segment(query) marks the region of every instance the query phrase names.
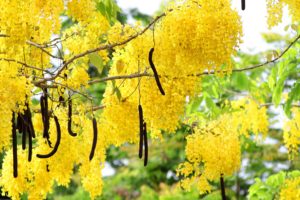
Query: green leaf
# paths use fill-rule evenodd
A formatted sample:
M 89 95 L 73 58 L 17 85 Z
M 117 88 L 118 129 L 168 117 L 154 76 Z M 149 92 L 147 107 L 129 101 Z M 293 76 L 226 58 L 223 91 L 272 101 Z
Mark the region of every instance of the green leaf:
M 278 71 L 278 66 L 277 68 L 276 66 L 272 68 L 270 76 L 268 78 L 268 84 L 270 89 L 273 90 L 276 84 Z
M 236 73 L 235 77 L 236 85 L 237 89 L 241 90 L 245 90 L 249 89 L 250 84 L 251 84 L 249 79 L 247 75 L 244 73 Z
M 284 183 L 285 179 L 285 173 L 282 171 L 277 174 L 273 175 L 271 175 L 271 176 L 267 178 L 266 183 L 268 185 L 276 188 L 280 186 Z
M 120 101 L 122 97 L 121 94 L 121 93 L 118 87 L 115 87 L 114 91 L 116 94 L 119 101 Z
M 300 100 L 300 83 L 299 81 L 294 84 L 292 89 L 291 90 L 291 91 L 288 96 L 288 99 L 285 104 L 284 107 L 285 114 L 289 117 L 291 117 L 291 109 L 293 101 L 298 100 Z
M 289 172 L 288 175 L 289 177 L 294 178 L 299 177 L 300 175 L 300 171 L 298 170 L 294 170 L 296 171 Z
M 200 106 L 201 103 L 203 99 L 203 97 L 197 97 L 195 98 L 188 104 L 187 109 L 187 114 L 190 114 L 196 112 Z
M 220 112 L 220 110 L 209 96 L 206 96 L 205 99 L 206 104 L 207 108 L 211 111 L 214 116 L 218 115 Z
M 89 54 L 90 63 L 96 67 L 98 68 L 100 74 L 101 72 L 102 74 L 103 68 L 103 61 L 101 57 L 102 56 L 100 56 L 96 53 L 91 53 L 93 54 Z

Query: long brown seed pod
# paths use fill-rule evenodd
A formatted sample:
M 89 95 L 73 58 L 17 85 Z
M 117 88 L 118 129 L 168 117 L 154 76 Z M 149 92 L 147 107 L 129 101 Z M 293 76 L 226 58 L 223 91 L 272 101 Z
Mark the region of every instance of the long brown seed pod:
M 246 5 L 245 0 L 243 0 L 241 1 L 242 9 L 243 10 L 245 10 Z
M 27 131 L 27 127 L 25 121 L 26 116 L 25 115 L 21 116 L 22 118 L 23 123 L 22 130 L 22 149 L 25 150 L 26 148 L 26 143 Z
M 146 122 L 144 122 L 143 127 L 145 129 L 143 129 L 144 145 L 144 166 L 147 166 L 148 160 L 148 147 L 147 132 L 147 127 Z
M 74 137 L 77 136 L 77 133 L 74 133 L 72 130 L 72 103 L 71 99 L 69 99 L 68 104 L 68 131 L 70 135 Z
M 222 200 L 226 200 L 225 188 L 225 184 L 224 181 L 223 174 L 221 174 L 220 179 L 221 190 Z
M 54 147 L 50 153 L 44 155 L 40 154 L 37 154 L 37 157 L 40 158 L 48 158 L 54 155 L 57 151 L 60 144 L 61 136 L 61 131 L 59 122 L 57 117 L 55 116 L 54 115 L 55 125 L 56 123 L 57 139 Z
M 93 123 L 93 134 L 94 134 L 92 146 L 89 158 L 90 161 L 93 159 L 95 150 L 96 148 L 98 134 L 97 123 L 95 118 L 93 117 L 92 121 Z
M 23 121 L 20 113 L 18 113 L 17 120 L 17 128 L 20 134 L 21 132 L 22 134 L 23 126 Z
M 31 162 L 32 158 L 32 132 L 29 130 L 30 126 L 28 126 L 28 161 Z
M 28 104 L 27 103 L 27 108 L 26 112 L 28 124 L 30 133 L 31 133 L 32 138 L 35 138 L 35 133 L 33 124 L 32 119 L 32 115 Z
M 15 118 L 15 114 L 13 111 L 12 116 L 12 135 L 13 151 L 13 176 L 16 178 L 18 175 L 18 167 L 17 150 L 17 138 L 16 131 Z
M 158 86 L 158 88 L 163 96 L 164 94 L 165 96 L 165 93 L 160 82 L 160 81 L 157 71 L 153 62 L 153 56 L 154 48 L 151 48 L 149 52 L 148 58 L 150 66 L 152 70 L 153 71 L 157 86 Z
M 47 89 L 44 89 L 44 94 L 43 92 L 44 98 L 44 121 L 45 119 L 44 128 L 44 135 L 43 133 L 44 139 L 45 137 L 48 141 L 49 139 L 49 135 L 50 121 L 49 123 L 50 118 L 48 108 L 48 98 Z
M 139 149 L 139 158 L 142 158 L 143 152 L 143 121 L 144 123 L 143 116 L 143 110 L 141 105 L 138 105 L 139 116 L 139 120 L 140 134 Z
M 45 96 L 41 96 L 40 101 L 41 112 L 42 116 L 42 120 L 44 128 L 43 133 L 43 138 L 46 138 L 49 146 L 50 147 L 52 148 L 51 141 L 50 143 L 49 136 L 48 132 L 49 130 L 49 124 L 48 113 L 47 115 L 48 111 L 48 107 L 47 110 L 47 114 L 46 111 L 45 100 Z

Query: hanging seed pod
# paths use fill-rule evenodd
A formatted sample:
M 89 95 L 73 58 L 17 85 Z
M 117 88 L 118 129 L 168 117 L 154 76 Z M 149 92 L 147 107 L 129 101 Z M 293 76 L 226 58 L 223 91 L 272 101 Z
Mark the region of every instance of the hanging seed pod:
M 35 133 L 33 124 L 32 119 L 32 115 L 28 104 L 27 103 L 27 108 L 26 112 L 27 118 L 29 129 L 30 135 L 31 133 L 32 138 L 35 138 Z
M 28 161 L 31 162 L 32 158 L 32 135 L 31 131 L 28 131 Z
M 69 99 L 68 104 L 68 131 L 70 135 L 74 137 L 77 136 L 77 133 L 74 133 L 72 130 L 72 101 L 73 100 Z
M 90 161 L 93 159 L 95 150 L 96 148 L 98 134 L 97 123 L 95 118 L 94 117 L 92 121 L 93 123 L 93 133 L 94 135 L 93 140 L 92 147 L 89 158 Z
M 50 143 L 49 136 L 49 123 L 48 106 L 48 101 L 47 103 L 45 95 L 48 95 L 47 94 L 47 93 L 45 94 L 45 91 L 44 89 L 44 93 L 41 97 L 40 100 L 40 104 L 42 117 L 43 127 L 44 127 L 43 134 L 43 138 L 46 138 L 47 141 L 50 148 L 51 147 L 52 149 L 51 141 Z
M 61 104 L 65 107 L 66 106 L 65 102 L 65 98 L 64 100 L 63 96 L 59 96 L 59 105 L 58 106 L 62 105 Z
M 144 145 L 144 166 L 147 166 L 148 160 L 148 147 L 147 132 L 147 126 L 145 121 L 143 125 L 143 129 Z
M 17 128 L 20 134 L 21 132 L 22 134 L 23 128 L 23 121 L 20 113 L 18 113 L 17 120 Z
M 49 135 L 50 121 L 49 123 L 50 118 L 48 108 L 48 98 L 47 89 L 44 89 L 44 94 L 43 92 L 44 100 L 44 121 L 45 119 L 44 126 L 44 131 L 43 135 L 45 139 L 46 138 L 48 141 L 49 139 Z
M 242 10 L 245 10 L 246 5 L 244 4 L 246 4 L 245 1 L 246 0 L 241 0 L 242 8 Z
M 22 116 L 23 124 L 22 129 L 23 127 L 22 134 L 22 149 L 25 150 L 26 148 L 26 143 L 27 131 L 27 127 L 25 123 L 25 119 L 23 118 L 26 116 Z
M 59 122 L 57 117 L 55 116 L 54 115 L 54 120 L 56 125 L 57 139 L 54 147 L 50 153 L 44 155 L 40 154 L 37 154 L 37 157 L 40 158 L 48 158 L 54 155 L 57 151 L 60 144 L 61 136 L 61 131 Z
M 47 163 L 46 167 L 46 171 L 49 172 L 50 172 L 49 165 Z
M 139 158 L 142 158 L 143 152 L 143 121 L 144 123 L 143 116 L 143 110 L 141 105 L 138 105 L 139 117 L 140 134 L 139 149 Z
M 17 138 L 15 122 L 15 114 L 13 111 L 12 116 L 12 135 L 13 151 L 13 176 L 16 178 L 18 175 L 18 167 L 17 150 Z
M 224 181 L 223 174 L 221 174 L 220 179 L 221 190 L 222 200 L 226 200 L 225 188 L 225 184 Z
M 153 62 L 153 56 L 154 48 L 151 48 L 149 52 L 148 58 L 150 66 L 152 70 L 153 71 L 157 86 L 158 86 L 158 88 L 163 96 L 164 94 L 165 96 L 165 93 L 160 82 L 159 77 L 157 71 Z

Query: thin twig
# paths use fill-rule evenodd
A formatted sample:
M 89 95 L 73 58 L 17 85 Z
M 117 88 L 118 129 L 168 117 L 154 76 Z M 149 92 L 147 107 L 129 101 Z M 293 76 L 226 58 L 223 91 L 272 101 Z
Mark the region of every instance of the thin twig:
M 56 79 L 63 71 L 66 67 L 74 61 L 89 54 L 103 50 L 111 49 L 115 47 L 124 45 L 134 39 L 143 34 L 155 23 L 161 18 L 167 14 L 163 13 L 157 17 L 150 23 L 141 31 L 133 35 L 127 39 L 123 41 L 118 43 L 102 45 L 94 49 L 88 50 L 82 53 L 76 55 L 71 58 L 65 62 L 64 63 L 55 76 L 49 78 L 45 78 L 41 80 L 34 82 L 37 84 Z
M 56 56 L 52 54 L 46 50 L 45 49 L 44 47 L 39 44 L 35 43 L 31 41 L 26 41 L 26 43 L 37 48 L 38 48 L 45 53 L 51 57 L 57 59 L 63 60 L 63 58 L 58 56 Z
M 146 72 L 142 73 L 135 73 L 128 75 L 122 75 L 107 77 L 103 78 L 90 81 L 89 80 L 89 84 L 93 84 L 96 83 L 109 81 L 113 80 L 122 79 L 131 79 L 145 76 L 152 77 L 153 77 L 153 75 Z
M 275 106 L 275 104 L 273 103 L 263 103 L 265 104 L 260 104 L 259 107 L 261 108 L 262 107 L 266 107 Z M 300 107 L 300 104 L 292 104 L 291 107 Z M 287 103 L 281 103 L 277 105 L 283 106 Z
M 3 60 L 9 62 L 14 62 L 22 65 L 26 67 L 26 68 L 30 68 L 36 70 L 43 71 L 49 74 L 51 74 L 49 71 L 45 70 L 42 69 L 34 66 L 31 66 L 24 62 L 19 61 L 14 59 L 6 58 L 0 58 L 0 60 Z
M 261 67 L 262 67 L 271 63 L 274 63 L 280 59 L 300 38 L 300 35 L 298 35 L 282 52 L 280 55 L 273 59 L 269 61 L 259 64 L 243 68 L 239 69 L 233 69 L 232 72 L 239 72 L 251 70 Z M 153 75 L 146 72 L 139 74 L 138 73 L 134 73 L 129 75 L 122 75 L 107 77 L 100 79 L 93 80 L 88 83 L 90 84 L 98 83 L 100 82 L 104 82 L 112 80 L 123 79 L 129 79 L 143 77 L 143 76 L 154 77 Z M 221 73 L 219 72 L 226 73 L 229 71 L 209 71 L 205 72 L 197 74 L 191 74 L 186 76 L 199 76 L 216 74 L 216 72 Z M 173 78 L 177 78 L 179 77 L 175 77 Z
M 298 35 L 286 48 L 282 51 L 280 55 L 269 61 L 266 61 L 266 62 L 251 66 L 239 69 L 233 69 L 232 72 L 239 72 L 251 70 L 267 65 L 271 63 L 274 63 L 282 57 L 300 38 L 300 35 Z M 196 76 L 208 75 L 223 72 L 221 73 L 226 73 L 229 71 L 207 71 L 209 72 L 204 72 L 200 74 L 199 74 Z

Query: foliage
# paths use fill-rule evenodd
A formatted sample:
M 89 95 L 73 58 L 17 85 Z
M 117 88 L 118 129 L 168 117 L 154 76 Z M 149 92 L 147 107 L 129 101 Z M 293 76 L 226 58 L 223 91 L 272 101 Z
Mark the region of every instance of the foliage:
M 0 174 L 1 193 L 15 199 L 169 199 L 220 199 L 227 195 L 230 199 L 246 197 L 249 186 L 249 199 L 298 199 L 299 171 L 275 174 L 282 169 L 267 166 L 281 163 L 291 171 L 299 166 L 297 158 L 299 147 L 299 42 L 300 36 L 282 36 L 271 34 L 264 34 L 265 41 L 280 46 L 280 50 L 274 49 L 254 55 L 247 54 L 237 51 L 242 39 L 242 24 L 237 11 L 232 9 L 230 0 L 211 1 L 207 0 L 196 0 L 172 1 L 153 19 L 133 9 L 131 15 L 141 21 L 133 25 L 127 24 L 126 19 L 114 0 L 26 1 L 0 1 L 2 10 L 0 14 L 0 82 L 4 85 L 0 89 L 0 115 L 2 119 L 0 130 L 1 169 Z M 269 10 L 268 21 L 270 27 L 280 23 L 283 6 L 287 5 L 293 21 L 289 28 L 298 31 L 297 23 L 300 19 L 299 1 L 285 0 L 280 1 L 266 0 Z M 277 106 L 288 116 L 283 129 L 272 128 L 278 115 Z M 105 165 L 110 166 L 116 171 L 112 177 L 101 177 Z M 288 153 L 279 152 L 283 145 L 288 149 Z M 145 159 L 144 164 L 138 159 L 138 153 Z M 268 140 L 276 142 L 267 145 Z M 225 184 L 219 183 L 225 177 Z

